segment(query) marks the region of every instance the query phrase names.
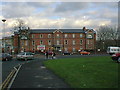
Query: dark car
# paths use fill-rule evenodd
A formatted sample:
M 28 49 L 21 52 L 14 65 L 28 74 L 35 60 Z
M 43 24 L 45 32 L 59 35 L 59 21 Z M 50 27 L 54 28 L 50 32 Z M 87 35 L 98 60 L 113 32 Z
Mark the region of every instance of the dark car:
M 12 55 L 11 55 L 7 53 L 2 53 L 1 55 L 0 53 L 0 57 L 2 61 L 5 61 L 12 60 Z
M 120 63 L 120 53 L 117 53 L 112 55 L 112 60 L 117 62 Z
M 67 51 L 66 51 L 62 54 L 65 55 L 71 55 L 71 53 Z
M 27 60 L 34 59 L 34 53 L 30 52 L 22 52 L 20 53 L 16 56 L 17 60 Z

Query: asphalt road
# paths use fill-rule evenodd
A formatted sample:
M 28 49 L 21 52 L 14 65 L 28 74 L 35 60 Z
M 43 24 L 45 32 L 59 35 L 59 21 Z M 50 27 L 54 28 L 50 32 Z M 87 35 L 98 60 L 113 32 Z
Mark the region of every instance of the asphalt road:
M 13 68 L 14 67 L 20 64 L 25 64 L 23 63 L 31 62 L 35 60 L 36 61 L 40 60 L 44 60 L 45 58 L 45 57 L 40 55 L 36 55 L 34 60 L 26 61 L 19 61 L 14 58 L 12 59 L 14 60 L 7 61 L 3 61 L 2 64 L 2 81 L 4 81 L 7 77 Z M 58 58 L 56 59 L 63 58 L 69 58 L 82 57 L 87 57 L 100 56 L 108 56 L 108 54 L 96 54 L 94 55 L 68 55 L 62 56 L 64 55 L 59 55 L 55 56 Z
M 28 62 L 30 61 L 22 61 L 16 60 L 14 57 L 12 60 L 6 61 L 2 61 L 2 82 L 5 80 L 14 67 L 18 66 L 19 64 L 23 64 Z M 37 60 L 37 58 L 34 59 Z M 29 60 L 32 61 L 34 60 Z M 42 58 L 41 57 L 41 59 L 42 59 Z

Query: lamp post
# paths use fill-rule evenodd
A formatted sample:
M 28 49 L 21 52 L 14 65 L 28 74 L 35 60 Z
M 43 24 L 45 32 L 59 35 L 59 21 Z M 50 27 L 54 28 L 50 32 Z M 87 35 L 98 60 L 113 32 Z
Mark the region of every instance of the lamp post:
M 5 25 L 6 19 L 2 19 L 3 24 L 4 22 L 3 34 L 4 38 L 3 39 L 4 45 L 3 43 L 4 47 L 4 54 L 6 52 L 6 48 L 5 35 Z
M 104 49 L 104 40 L 103 42 L 103 51 Z

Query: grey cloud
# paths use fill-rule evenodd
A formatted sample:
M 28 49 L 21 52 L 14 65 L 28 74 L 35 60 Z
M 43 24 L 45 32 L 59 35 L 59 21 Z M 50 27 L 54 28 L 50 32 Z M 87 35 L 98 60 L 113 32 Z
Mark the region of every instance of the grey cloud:
M 2 6 L 2 13 L 3 11 L 2 15 L 6 18 L 17 18 L 20 17 L 18 18 L 28 16 L 32 15 L 35 10 L 35 8 L 31 7 L 30 7 L 26 4 L 22 2 L 23 3 L 17 3 L 11 2 L 13 3 L 7 3 L 7 4 Z
M 55 12 L 60 12 L 73 11 L 71 12 L 75 11 L 87 8 L 89 5 L 89 3 L 85 3 L 87 2 L 83 3 L 85 2 L 63 2 L 61 3 L 57 6 L 56 7 Z
M 32 6 L 38 8 L 46 8 L 56 3 L 54 2 L 26 2 L 26 4 L 29 4 L 27 5 Z

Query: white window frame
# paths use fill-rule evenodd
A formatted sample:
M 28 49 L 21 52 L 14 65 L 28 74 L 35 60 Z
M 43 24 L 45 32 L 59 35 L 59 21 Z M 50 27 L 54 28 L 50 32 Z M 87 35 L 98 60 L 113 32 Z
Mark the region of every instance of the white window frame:
M 40 34 L 40 38 L 43 38 L 43 34 Z
M 43 45 L 43 41 L 41 39 L 40 41 L 40 45 Z
M 73 52 L 75 52 L 77 50 L 74 48 L 72 48 Z
M 60 40 L 57 40 L 57 45 L 60 45 Z
M 48 40 L 48 45 L 51 45 L 51 40 Z
M 68 34 L 63 35 L 65 36 L 66 39 L 68 36 Z
M 51 38 L 51 34 L 48 34 L 48 38 Z
M 84 37 L 83 36 L 83 34 L 80 34 L 80 38 Z
M 75 34 L 72 34 L 72 37 L 75 38 Z
M 81 38 L 80 40 L 80 45 L 84 44 L 83 43 L 83 40 Z M 81 42 L 82 42 L 82 43 L 81 44 Z
M 35 45 L 35 41 L 33 39 L 32 44 L 33 45 Z
M 64 48 L 65 51 L 68 51 L 68 48 Z
M 66 40 L 64 42 L 66 46 L 68 44 L 68 40 Z M 66 43 L 66 41 L 67 41 L 67 42 Z
M 34 38 L 34 34 L 32 34 L 32 38 Z
M 72 41 L 73 43 L 74 46 L 76 43 L 76 41 L 75 40 Z
M 58 34 L 56 34 L 57 38 L 59 38 L 61 36 Z

